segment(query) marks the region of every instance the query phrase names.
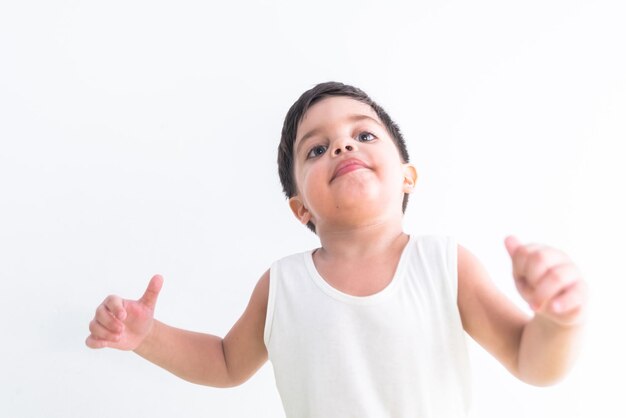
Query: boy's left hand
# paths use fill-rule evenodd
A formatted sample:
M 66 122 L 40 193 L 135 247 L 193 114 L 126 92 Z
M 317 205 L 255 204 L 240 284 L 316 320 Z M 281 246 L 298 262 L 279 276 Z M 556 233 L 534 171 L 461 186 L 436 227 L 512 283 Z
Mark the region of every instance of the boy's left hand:
M 517 289 L 525 301 L 529 303 L 535 313 L 543 316 L 560 325 L 567 326 L 582 324 L 587 297 L 587 286 L 582 278 L 579 270 L 567 255 L 556 249 L 537 244 L 522 245 L 520 241 L 513 236 L 508 236 L 505 240 L 505 245 L 512 260 L 513 272 Z

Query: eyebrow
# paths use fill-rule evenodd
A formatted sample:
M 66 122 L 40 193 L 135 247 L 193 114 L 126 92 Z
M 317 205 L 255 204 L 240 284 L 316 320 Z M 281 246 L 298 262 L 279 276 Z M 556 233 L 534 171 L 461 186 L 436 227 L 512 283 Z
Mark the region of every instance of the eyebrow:
M 350 122 L 355 122 L 367 119 L 371 120 L 377 124 L 382 127 L 382 125 L 375 119 L 367 115 L 361 114 L 352 114 L 347 116 L 344 120 Z M 314 136 L 319 134 L 320 130 L 319 128 L 314 128 L 301 137 L 300 141 L 296 148 L 296 155 L 304 142 Z

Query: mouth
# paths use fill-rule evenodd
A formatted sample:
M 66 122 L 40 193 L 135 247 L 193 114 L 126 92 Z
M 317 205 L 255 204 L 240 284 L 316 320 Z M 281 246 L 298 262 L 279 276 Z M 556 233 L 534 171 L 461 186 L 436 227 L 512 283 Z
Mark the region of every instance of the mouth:
M 336 168 L 334 172 L 330 181 L 332 182 L 336 178 L 353 171 L 369 167 L 362 161 L 357 159 L 351 158 L 341 162 Z

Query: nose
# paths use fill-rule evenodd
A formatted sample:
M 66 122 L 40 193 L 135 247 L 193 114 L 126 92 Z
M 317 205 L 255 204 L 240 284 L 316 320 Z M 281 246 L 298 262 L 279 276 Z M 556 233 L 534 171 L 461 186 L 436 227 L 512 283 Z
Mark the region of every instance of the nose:
M 337 143 L 334 147 L 332 153 L 335 157 L 343 153 L 356 150 L 356 145 L 352 144 L 347 139 L 345 140 L 341 140 L 337 141 Z

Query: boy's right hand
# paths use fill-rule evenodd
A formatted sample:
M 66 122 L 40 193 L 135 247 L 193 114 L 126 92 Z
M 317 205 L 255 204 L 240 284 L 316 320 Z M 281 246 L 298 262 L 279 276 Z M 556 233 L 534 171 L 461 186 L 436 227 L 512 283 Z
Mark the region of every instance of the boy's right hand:
M 163 284 L 163 278 L 159 275 L 154 275 L 151 280 L 143 296 L 137 301 L 123 299 L 117 296 L 108 296 L 97 308 L 94 319 L 90 323 L 89 327 L 90 333 L 85 342 L 87 346 L 94 349 L 108 347 L 123 350 L 134 350 L 141 344 L 151 331 L 153 324 L 153 315 L 158 296 Z

